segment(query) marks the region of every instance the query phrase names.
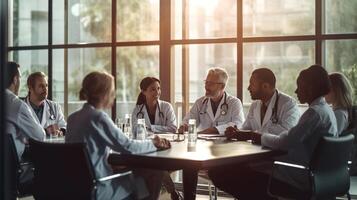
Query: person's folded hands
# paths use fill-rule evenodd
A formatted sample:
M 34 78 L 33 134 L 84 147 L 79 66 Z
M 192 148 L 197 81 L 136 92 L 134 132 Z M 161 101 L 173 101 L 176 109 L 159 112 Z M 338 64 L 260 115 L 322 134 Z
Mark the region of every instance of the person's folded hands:
M 158 150 L 162 150 L 171 148 L 171 144 L 170 143 L 167 139 L 158 137 L 159 136 L 156 136 L 152 139 L 153 143 Z
M 231 127 L 227 127 L 224 133 L 228 140 L 237 139 L 238 139 L 238 131 L 240 130 L 234 127 L 230 126 Z

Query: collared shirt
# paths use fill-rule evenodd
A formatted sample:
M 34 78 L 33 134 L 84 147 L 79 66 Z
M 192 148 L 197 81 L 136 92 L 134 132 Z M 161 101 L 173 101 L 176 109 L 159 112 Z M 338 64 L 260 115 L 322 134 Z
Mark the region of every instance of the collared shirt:
M 39 106 L 37 106 L 31 102 L 30 101 L 30 105 L 34 111 L 36 115 L 39 120 L 40 121 L 41 121 L 43 114 L 44 107 L 44 103 L 43 103 Z

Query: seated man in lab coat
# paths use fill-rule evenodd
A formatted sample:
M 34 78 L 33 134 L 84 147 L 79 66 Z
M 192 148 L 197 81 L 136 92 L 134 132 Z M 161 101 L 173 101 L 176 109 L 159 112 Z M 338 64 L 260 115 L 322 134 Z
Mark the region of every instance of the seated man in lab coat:
M 260 68 L 253 71 L 249 83 L 248 90 L 250 93 L 252 100 L 256 100 L 251 104 L 247 118 L 243 124 L 241 130 L 230 126 L 225 132 L 228 139 L 234 138 L 240 140 L 251 140 L 250 136 L 253 131 L 261 134 L 268 133 L 278 135 L 290 129 L 297 124 L 300 117 L 300 113 L 296 101 L 291 97 L 277 90 L 275 86 L 276 80 L 274 73 L 269 68 Z
M 8 73 L 3 77 L 7 77 L 8 79 L 6 83 L 7 88 L 5 91 L 6 114 L 5 119 L 6 129 L 5 133 L 12 135 L 15 145 L 18 157 L 20 162 L 23 161 L 23 156 L 28 139 L 30 138 L 38 140 L 43 140 L 45 135 L 44 129 L 40 125 L 36 120 L 30 109 L 31 109 L 28 105 L 18 98 L 18 94 L 20 83 L 20 76 L 21 78 L 19 67 L 20 67 L 17 63 L 13 62 L 8 62 L 6 72 Z M 33 177 L 33 173 L 29 166 L 23 169 L 23 172 L 20 176 L 20 182 L 23 183 L 29 181 Z
M 61 108 L 59 104 L 53 101 L 47 99 L 48 93 L 48 87 L 47 76 L 42 72 L 35 72 L 30 74 L 27 80 L 28 94 L 24 100 L 29 105 L 34 116 L 36 116 L 36 121 L 41 124 L 41 125 L 45 130 L 48 135 L 52 134 L 53 135 L 61 135 L 65 134 L 66 128 L 66 122 L 63 115 Z
M 189 119 L 195 119 L 197 127 L 198 133 L 205 134 L 218 134 L 223 135 L 226 128 L 230 126 L 235 126 L 240 127 L 244 121 L 244 117 L 242 103 L 238 98 L 228 94 L 225 90 L 227 83 L 228 79 L 228 75 L 225 69 L 216 67 L 218 68 L 209 68 L 205 82 L 205 95 L 197 100 L 196 101 L 190 111 L 185 117 L 182 124 L 179 129 L 179 132 L 182 133 L 187 130 L 188 124 Z

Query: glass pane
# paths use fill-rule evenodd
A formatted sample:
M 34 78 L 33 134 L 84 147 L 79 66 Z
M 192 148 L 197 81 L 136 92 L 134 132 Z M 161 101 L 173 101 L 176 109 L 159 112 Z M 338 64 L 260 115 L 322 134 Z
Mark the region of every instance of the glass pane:
M 81 108 L 84 102 L 79 100 L 79 92 L 81 87 L 82 81 L 87 74 L 95 70 L 100 71 L 104 71 L 111 72 L 111 48 L 86 48 L 84 49 L 69 49 L 68 52 L 68 102 L 68 115 L 69 115 L 79 108 Z M 60 72 L 62 67 L 64 70 L 64 58 L 61 62 L 59 57 L 58 62 L 56 68 L 56 70 Z M 55 96 L 60 96 L 61 94 L 60 86 L 58 86 L 58 91 L 54 91 Z M 61 81 L 60 75 L 56 74 L 59 78 L 56 80 L 59 85 Z M 63 52 L 56 52 L 60 57 Z M 111 113 L 110 109 L 105 111 L 109 114 Z
M 251 98 L 247 89 L 249 84 L 251 73 L 255 68 L 267 67 L 273 71 L 277 79 L 276 87 L 281 91 L 293 97 L 296 97 L 295 93 L 296 87 L 296 79 L 299 73 L 302 69 L 306 68 L 315 63 L 315 50 L 313 41 L 302 42 L 278 42 L 256 43 L 248 43 L 244 44 L 243 49 L 243 98 L 245 103 L 251 102 Z
M 78 43 L 85 42 L 83 43 L 100 42 L 111 42 L 111 0 L 103 0 L 99 1 L 95 0 L 68 0 L 68 43 Z M 53 20 L 57 20 L 56 25 L 59 25 L 58 30 L 63 30 L 64 22 L 64 10 L 62 5 L 64 0 L 55 3 L 59 5 L 59 9 L 53 9 L 56 10 L 54 14 L 57 17 Z M 59 39 L 55 42 L 64 43 L 62 36 L 61 38 L 56 37 Z M 61 34 L 64 32 L 61 31 L 57 33 Z M 54 31 L 54 34 L 57 34 L 56 31 Z
M 27 83 L 27 79 L 30 74 L 34 72 L 41 71 L 48 75 L 48 51 L 46 50 L 33 50 L 29 51 L 13 51 L 9 52 L 9 60 L 17 62 L 20 66 L 21 77 L 20 84 L 19 97 L 23 97 L 27 96 L 28 92 Z
M 294 0 L 243 0 L 243 36 L 275 36 L 298 35 L 305 35 L 314 34 L 315 30 L 315 0 L 302 0 L 298 1 Z
M 117 106 L 117 113 L 118 117 L 123 117 L 127 113 L 131 113 L 135 105 L 137 97 L 140 92 L 139 84 L 142 79 L 147 76 L 153 76 L 159 78 L 159 46 L 141 46 L 139 47 L 121 47 L 117 48 L 117 79 L 116 77 L 117 96 L 116 100 Z
M 221 37 L 236 37 L 237 25 L 237 1 L 235 0 L 175 0 L 173 4 L 175 6 L 172 15 L 173 19 L 174 18 L 171 22 L 175 24 L 172 27 L 173 34 L 176 39 L 182 39 L 182 25 L 183 11 L 182 9 L 184 5 L 182 1 L 187 1 L 188 15 L 187 23 L 188 29 L 188 38 L 191 39 L 214 38 Z
M 19 46 L 40 45 L 44 45 L 48 44 L 48 0 L 31 0 L 33 1 L 25 0 L 12 0 L 8 2 L 12 9 L 9 13 L 9 46 Z
M 354 104 L 357 104 L 357 56 L 356 58 L 357 52 L 357 40 L 334 40 L 330 41 L 325 41 L 326 47 L 325 53 L 326 52 L 325 58 L 326 67 L 329 72 L 336 72 L 336 71 L 344 73 L 349 79 L 354 89 Z
M 160 6 L 159 0 L 118 0 L 117 3 L 117 41 L 129 41 L 152 40 L 159 40 L 159 11 Z
M 65 12 L 64 4 L 65 6 L 64 0 L 56 0 L 54 1 L 53 2 L 53 8 L 57 8 L 55 9 L 53 9 L 53 17 L 52 21 L 53 23 L 52 25 L 54 30 L 52 34 L 53 35 L 52 40 L 53 44 L 64 44 L 65 42 L 65 17 L 64 10 Z
M 53 77 L 52 84 L 53 82 L 52 89 L 52 94 L 53 100 L 61 104 L 63 110 L 64 108 L 65 88 L 65 69 L 64 50 L 62 49 L 54 49 L 53 52 L 53 74 L 52 79 Z
M 325 11 L 326 21 L 325 19 L 326 27 L 326 32 L 329 33 L 356 33 L 357 31 L 357 25 L 356 21 L 357 17 L 357 1 L 355 0 L 325 0 L 326 12 Z
M 174 47 L 174 59 L 175 73 L 175 102 L 182 101 L 182 75 L 177 73 L 181 73 L 183 65 L 182 56 L 182 48 L 184 48 L 189 52 L 187 61 L 189 66 L 189 99 L 190 103 L 194 103 L 197 99 L 205 94 L 204 84 L 203 80 L 205 80 L 207 74 L 207 70 L 211 67 L 221 67 L 226 69 L 229 75 L 228 83 L 226 87 L 226 91 L 232 95 L 236 96 L 237 70 L 237 51 L 236 44 L 204 44 L 202 45 L 188 45 L 182 46 L 178 45 Z

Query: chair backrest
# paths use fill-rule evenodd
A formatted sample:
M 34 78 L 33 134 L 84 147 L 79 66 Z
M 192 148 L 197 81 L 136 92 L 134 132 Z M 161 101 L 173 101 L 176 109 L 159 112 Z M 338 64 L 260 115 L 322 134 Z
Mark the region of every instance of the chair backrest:
M 87 151 L 85 143 L 48 143 L 30 140 L 30 152 L 35 169 L 34 173 L 35 195 L 36 199 L 91 199 L 95 198 L 94 188 L 95 184 L 95 173 Z
M 350 153 L 351 153 L 354 140 L 354 136 L 351 134 L 341 137 L 323 137 L 317 147 L 311 162 L 310 168 L 313 173 L 312 179 L 314 188 L 313 192 L 315 196 L 319 199 L 323 199 L 324 197 L 339 196 L 346 194 L 348 192 L 350 185 L 350 180 L 348 168 L 348 162 Z
M 11 134 L 5 134 L 5 138 L 7 142 L 8 148 L 8 152 L 7 167 L 9 168 L 8 172 L 11 172 L 7 175 L 11 177 L 10 180 L 11 181 L 8 186 L 11 192 L 10 197 L 11 195 L 11 199 L 15 199 L 18 197 L 24 197 L 32 195 L 32 189 L 33 184 L 32 179 L 32 175 L 28 174 L 27 173 L 27 177 L 25 181 L 21 181 L 20 178 L 25 168 L 28 168 L 28 170 L 31 170 L 32 166 L 30 162 L 27 161 L 26 163 L 21 162 L 18 157 L 17 151 L 13 137 Z M 25 172 L 28 173 L 30 172 Z

